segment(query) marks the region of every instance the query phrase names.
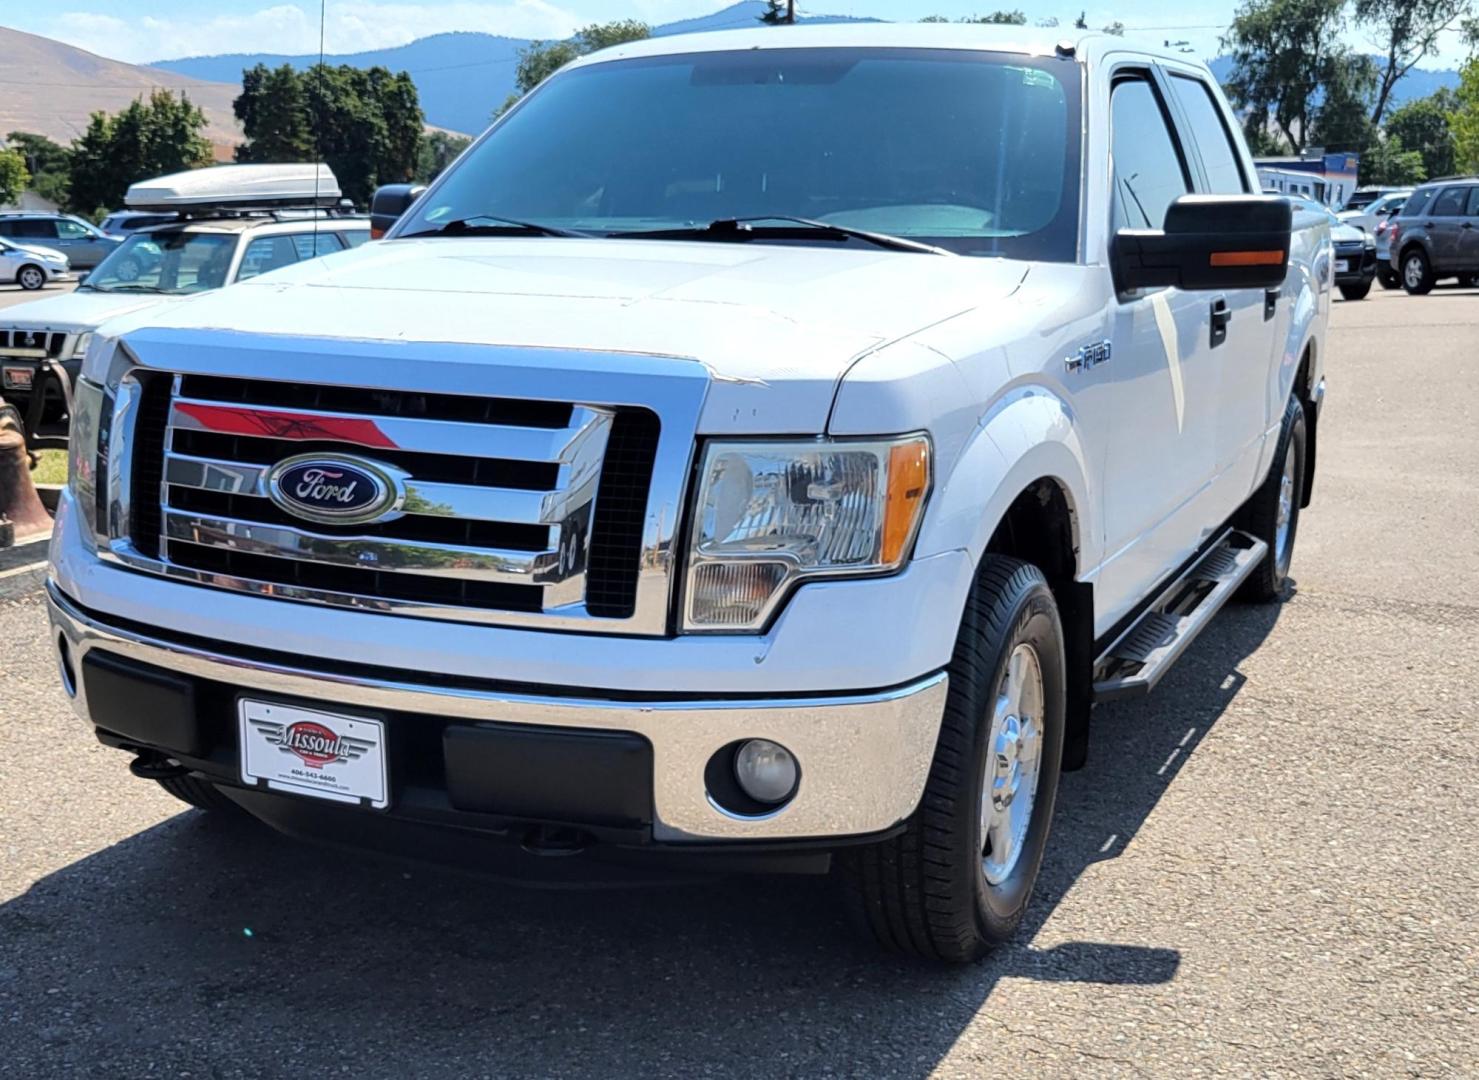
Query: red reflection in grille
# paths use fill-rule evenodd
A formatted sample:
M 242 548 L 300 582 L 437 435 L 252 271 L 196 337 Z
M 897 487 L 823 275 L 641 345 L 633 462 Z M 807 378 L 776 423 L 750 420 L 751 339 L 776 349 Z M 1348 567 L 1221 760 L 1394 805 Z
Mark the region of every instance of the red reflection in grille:
M 343 442 L 382 448 L 395 448 L 396 444 L 369 418 L 329 417 L 235 406 L 177 402 L 174 407 L 179 412 L 193 419 L 206 430 L 219 433 L 307 441 L 317 440 Z

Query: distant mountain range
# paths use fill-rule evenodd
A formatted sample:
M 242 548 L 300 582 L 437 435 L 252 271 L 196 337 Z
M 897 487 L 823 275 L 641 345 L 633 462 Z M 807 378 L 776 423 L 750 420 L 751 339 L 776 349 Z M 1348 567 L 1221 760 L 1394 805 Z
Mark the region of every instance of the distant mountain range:
M 328 63 L 368 67 L 382 65 L 394 71 L 407 71 L 413 76 L 428 124 L 474 134 L 486 128 L 491 114 L 513 92 L 517 53 L 531 41 L 473 32 L 455 32 L 429 36 L 395 48 L 348 54 L 325 55 Z M 302 70 L 318 61 L 317 55 L 230 54 L 156 62 L 153 67 L 169 72 L 211 82 L 240 82 L 243 69 L 261 63 L 276 67 L 286 63 Z M 742 0 L 715 13 L 653 27 L 655 36 L 757 27 L 767 5 L 761 0 Z M 811 24 L 880 21 L 833 15 L 799 15 L 797 21 Z
M 1393 105 L 1398 106 L 1405 102 L 1429 96 L 1442 88 L 1456 89 L 1459 84 L 1459 74 L 1457 70 L 1435 70 L 1413 69 L 1395 85 L 1392 96 Z M 1230 57 L 1220 56 L 1210 61 L 1208 66 L 1219 82 L 1225 83 L 1234 68 Z M 1373 60 L 1380 66 L 1384 58 L 1373 56 Z

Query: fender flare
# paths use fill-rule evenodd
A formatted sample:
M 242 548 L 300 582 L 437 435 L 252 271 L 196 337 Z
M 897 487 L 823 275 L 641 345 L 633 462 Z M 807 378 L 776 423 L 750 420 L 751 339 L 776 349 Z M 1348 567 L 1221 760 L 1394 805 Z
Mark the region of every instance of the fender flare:
M 990 407 L 954 460 L 948 476 L 938 477 L 931 512 L 916 549 L 919 555 L 964 549 L 977 564 L 1002 518 L 1019 495 L 1037 480 L 1050 479 L 1061 487 L 1072 519 L 1076 577 L 1081 580 L 1099 565 L 1100 549 L 1097 520 L 1082 441 L 1068 404 L 1042 386 L 1022 386 L 1008 392 Z

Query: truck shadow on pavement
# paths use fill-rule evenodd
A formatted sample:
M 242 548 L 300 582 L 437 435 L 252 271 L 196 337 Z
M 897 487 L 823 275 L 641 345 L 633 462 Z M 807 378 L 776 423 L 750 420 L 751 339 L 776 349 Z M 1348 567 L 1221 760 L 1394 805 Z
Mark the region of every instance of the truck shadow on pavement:
M 1152 986 L 1173 980 L 1181 960 L 1177 949 L 1083 940 L 1035 948 L 1030 942 L 1086 871 L 1123 853 L 1188 758 L 1243 686 L 1237 666 L 1269 635 L 1279 609 L 1233 605 L 1216 621 L 1152 698 L 1099 708 L 1088 769 L 1065 777 L 1047 860 L 1021 941 L 974 967 L 949 969 L 882 954 L 850 932 L 825 879 L 734 879 L 656 890 L 575 893 L 526 891 L 469 877 L 300 845 L 256 826 L 187 812 L 58 870 L 0 909 L 0 1022 L 0 1056 L 24 1074 L 275 1076 L 306 1072 L 365 1077 L 496 1075 L 927 1075 L 981 1015 L 970 1042 L 1021 1026 L 993 1012 L 992 995 L 1003 979 Z M 1059 1065 L 1071 1068 L 1072 1047 L 1058 1046 Z

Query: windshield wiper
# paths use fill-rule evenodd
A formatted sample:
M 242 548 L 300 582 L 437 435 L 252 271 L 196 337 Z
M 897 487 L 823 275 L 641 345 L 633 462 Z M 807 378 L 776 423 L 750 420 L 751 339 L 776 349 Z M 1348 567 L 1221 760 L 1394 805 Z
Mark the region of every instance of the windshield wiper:
M 889 234 L 851 228 L 804 217 L 785 215 L 757 215 L 744 217 L 716 219 L 701 227 L 697 226 L 656 230 L 617 232 L 608 235 L 619 238 L 656 239 L 696 239 L 747 240 L 771 233 L 755 229 L 754 224 L 762 222 L 784 222 L 810 230 L 819 230 L 844 238 L 860 240 L 885 249 L 954 256 L 947 249 Z
M 538 223 L 487 215 L 477 215 L 466 218 L 457 219 L 435 228 L 403 234 L 401 239 L 440 236 L 461 236 L 502 235 L 513 231 L 537 236 L 590 238 L 593 234 Z M 478 222 L 491 223 L 485 225 Z
M 165 294 L 165 290 L 155 286 L 135 284 L 122 284 L 111 286 L 98 286 L 85 283 L 81 287 L 109 293 L 118 292 L 136 292 Z

